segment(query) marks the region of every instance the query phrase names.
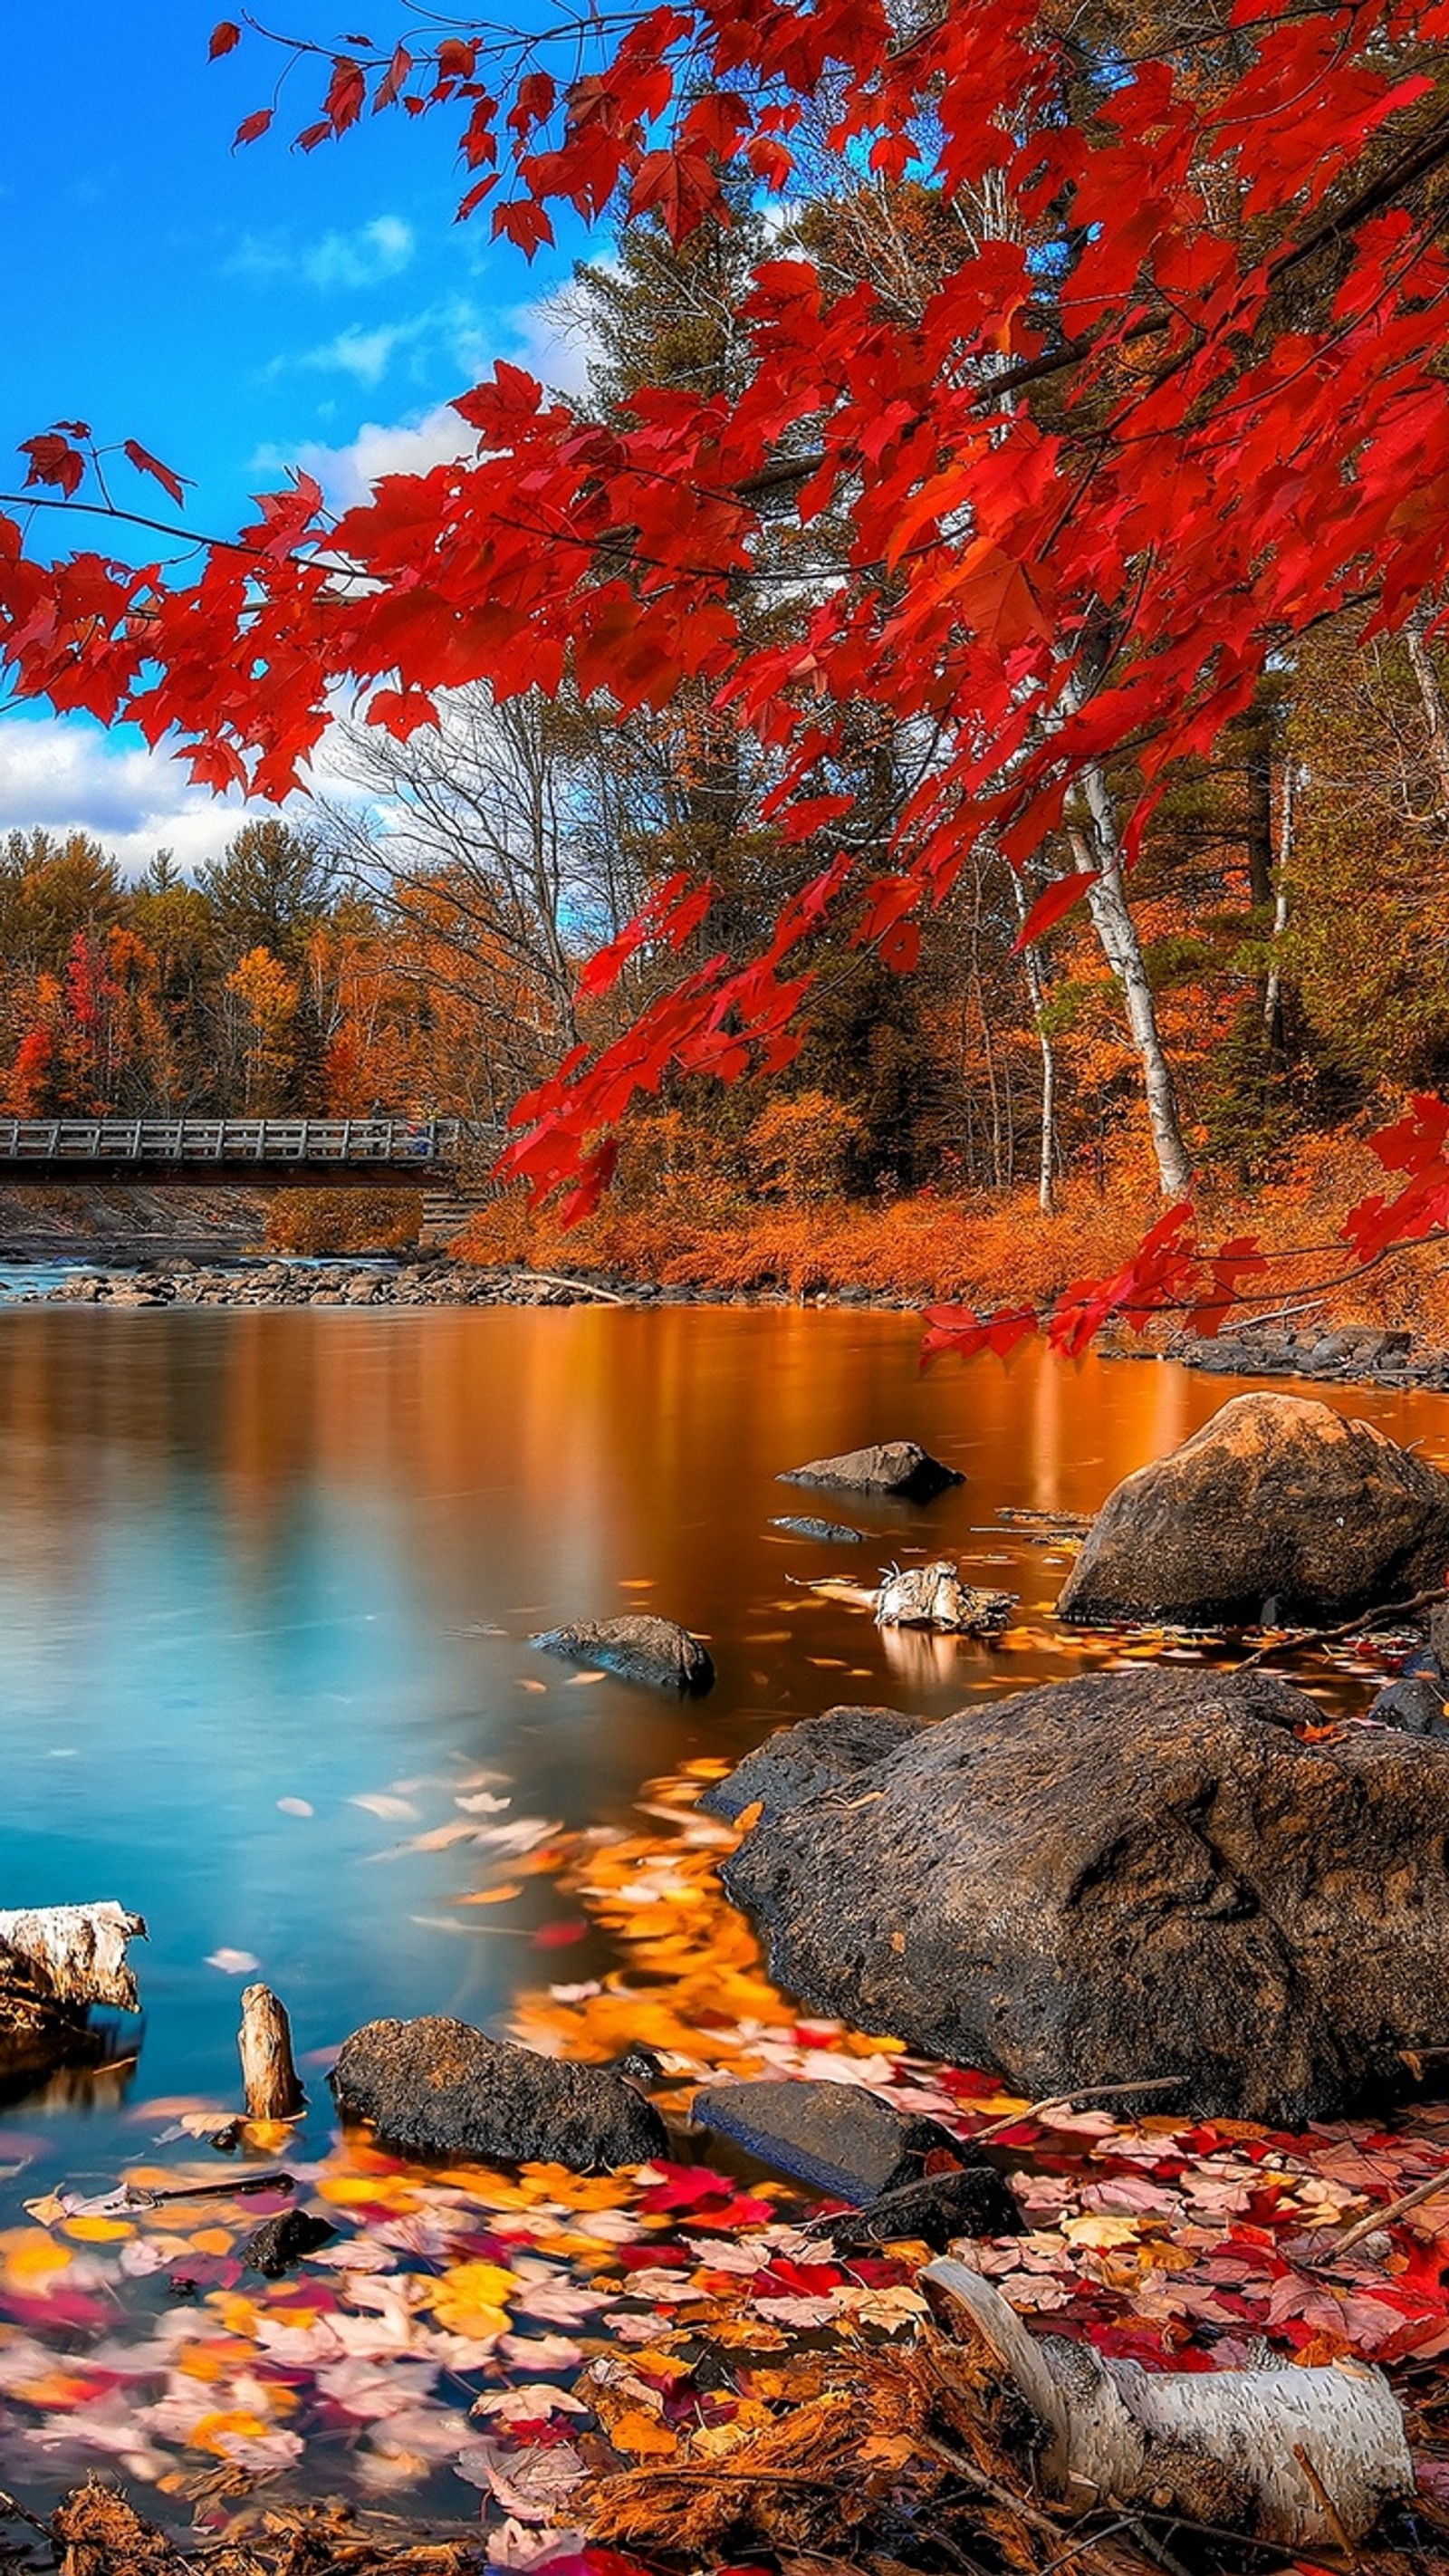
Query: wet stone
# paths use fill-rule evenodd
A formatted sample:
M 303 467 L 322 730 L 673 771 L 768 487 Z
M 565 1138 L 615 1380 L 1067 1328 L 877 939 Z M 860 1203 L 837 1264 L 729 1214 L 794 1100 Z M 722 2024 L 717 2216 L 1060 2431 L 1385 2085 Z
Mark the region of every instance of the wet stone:
M 914 1441 L 890 1441 L 811 1461 L 796 1469 L 783 1472 L 778 1481 L 825 1488 L 880 1494 L 915 1501 L 926 1501 L 965 1481 L 958 1471 L 950 1469 Z
M 262 2223 L 240 2248 L 240 2259 L 245 2265 L 269 2278 L 277 2278 L 332 2241 L 337 2231 L 321 2216 L 293 2208 Z
M 810 1516 L 784 1516 L 771 1519 L 769 1526 L 793 1536 L 823 1544 L 863 1542 L 867 1534 L 848 1525 Z
M 694 2124 L 729 2140 L 762 2162 L 823 2192 L 857 2204 L 872 2201 L 895 2181 L 918 2133 L 929 2126 L 944 2146 L 954 2145 L 946 2131 L 934 2132 L 934 2124 L 911 2123 L 863 2087 L 833 2081 L 784 2080 L 704 2087 L 695 2096 L 690 2113 Z
M 732 1822 L 758 1803 L 766 1820 L 830 1789 L 839 1787 L 887 1760 L 926 1728 L 931 1721 L 884 1707 L 841 1705 L 775 1733 L 748 1755 L 726 1779 L 712 1784 L 699 1801 L 703 1811 Z
M 711 1688 L 716 1677 L 712 1660 L 704 1646 L 683 1627 L 665 1618 L 643 1615 L 580 1622 L 534 1636 L 530 1642 L 539 1650 L 589 1664 L 645 1686 L 698 1696 Z
M 557 2161 L 580 2173 L 639 2163 L 667 2150 L 667 2132 L 654 2107 L 619 2076 L 603 2069 L 546 2058 L 512 2042 L 496 2040 L 455 2018 L 430 2016 L 409 2021 L 383 2020 L 365 2026 L 347 2039 L 329 2080 L 343 2121 L 369 2123 L 381 2141 L 407 2156 L 489 2162 Z

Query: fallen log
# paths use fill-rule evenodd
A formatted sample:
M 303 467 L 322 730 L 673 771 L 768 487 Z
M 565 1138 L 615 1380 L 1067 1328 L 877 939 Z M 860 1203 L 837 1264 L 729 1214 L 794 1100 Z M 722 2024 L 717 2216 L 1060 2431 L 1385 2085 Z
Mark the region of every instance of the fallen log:
M 1033 2336 L 991 2282 L 953 2258 L 933 2261 L 920 2276 L 942 2321 L 959 2330 L 961 2322 L 1047 2437 L 1036 2462 L 1041 2486 L 1049 2496 L 1148 2505 L 1164 2489 L 1181 2498 L 1197 2467 L 1209 2482 L 1224 2481 L 1247 2535 L 1292 2547 L 1341 2545 L 1367 2536 L 1389 2504 L 1413 2495 L 1414 2474 L 1401 2411 L 1386 2377 L 1379 2369 L 1347 2361 L 1316 2369 L 1296 2365 L 1209 2373 L 1147 2373 L 1138 2362 L 1112 2359 L 1088 2344 Z M 1227 2518 L 1220 2502 L 1211 2519 Z

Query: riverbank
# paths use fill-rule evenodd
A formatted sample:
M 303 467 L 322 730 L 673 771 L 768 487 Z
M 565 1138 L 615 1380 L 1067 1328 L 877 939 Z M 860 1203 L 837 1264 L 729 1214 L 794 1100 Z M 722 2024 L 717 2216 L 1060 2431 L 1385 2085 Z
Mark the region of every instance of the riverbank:
M 482 1267 L 441 1254 L 393 1264 L 380 1260 L 209 1262 L 180 1254 L 77 1268 L 27 1287 L 22 1270 L 13 1282 L 11 1303 L 77 1305 L 124 1310 L 175 1308 L 238 1309 L 492 1307 L 532 1308 L 582 1305 L 851 1309 L 875 1312 L 913 1312 L 918 1301 L 855 1283 L 796 1294 L 776 1284 L 745 1287 L 514 1267 Z M 1270 1319 L 1209 1341 L 1159 1328 L 1143 1336 L 1110 1328 L 1098 1345 L 1105 1359 L 1173 1362 L 1195 1371 L 1232 1377 L 1286 1379 L 1404 1391 L 1449 1392 L 1449 1348 L 1425 1340 L 1408 1327 L 1355 1322 L 1324 1329 L 1310 1316 L 1304 1322 Z

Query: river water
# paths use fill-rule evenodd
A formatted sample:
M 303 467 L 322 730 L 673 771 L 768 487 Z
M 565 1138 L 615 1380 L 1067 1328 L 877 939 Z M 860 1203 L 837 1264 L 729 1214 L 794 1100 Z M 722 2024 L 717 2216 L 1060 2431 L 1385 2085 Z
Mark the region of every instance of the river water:
M 0 2112 L 0 2253 L 26 2242 L 22 2203 L 56 2186 L 103 2193 L 185 2104 L 233 2102 L 238 1992 L 258 1971 L 286 1997 L 316 2109 L 298 2150 L 327 2151 L 326 2060 L 349 2028 L 377 2015 L 448 2011 L 504 2031 L 520 1995 L 605 1979 L 621 1955 L 611 1933 L 534 1862 L 561 1830 L 628 1825 L 643 1783 L 709 1757 L 732 1762 L 772 1727 L 845 1698 L 939 1713 L 1119 1655 L 1119 1645 L 1062 1638 L 1049 1615 L 1066 1559 L 994 1521 L 998 1507 L 1089 1512 L 1123 1473 L 1178 1443 L 1236 1387 L 1166 1365 L 1058 1361 L 1035 1349 L 919 1374 L 914 1318 L 843 1311 L 577 1308 L 559 1310 L 175 1314 L 23 1309 L 0 1312 L 0 1705 L 4 1747 L 1 1906 L 115 1898 L 146 1917 L 151 1939 L 136 1952 L 146 2014 L 111 2076 L 23 2091 Z M 953 1555 L 976 1581 L 1021 1594 L 1017 1626 L 991 1645 L 880 1633 L 860 1607 L 800 1589 L 792 1577 L 875 1575 L 923 1553 Z M 633 1607 L 676 1617 L 708 1638 L 720 1675 L 711 1697 L 683 1706 L 536 1654 L 530 1631 Z M 791 1464 L 880 1437 L 918 1437 L 969 1480 L 926 1509 L 810 1494 L 774 1481 Z M 1449 1399 L 1347 1392 L 1329 1398 L 1449 1457 Z M 857 1548 L 821 1548 L 771 1529 L 772 1515 L 824 1509 L 867 1533 Z M 1323 1689 L 1362 1707 L 1369 1676 L 1337 1675 Z

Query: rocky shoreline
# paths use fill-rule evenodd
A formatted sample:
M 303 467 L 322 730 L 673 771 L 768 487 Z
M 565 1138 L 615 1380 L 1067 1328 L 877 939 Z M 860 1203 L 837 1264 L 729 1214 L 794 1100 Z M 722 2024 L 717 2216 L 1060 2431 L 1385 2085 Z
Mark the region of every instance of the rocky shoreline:
M 125 1307 L 193 1306 L 255 1308 L 346 1306 L 563 1306 L 575 1304 L 789 1306 L 802 1302 L 780 1287 L 732 1291 L 619 1279 L 595 1279 L 509 1268 L 481 1268 L 439 1255 L 394 1262 L 353 1257 L 307 1262 L 279 1258 L 248 1263 L 209 1264 L 178 1257 L 75 1270 L 56 1284 L 20 1290 L 15 1302 Z M 879 1297 L 868 1289 L 848 1287 L 837 1292 L 813 1294 L 803 1302 L 815 1307 L 846 1306 L 912 1312 L 917 1300 Z
M 780 1286 L 733 1290 L 605 1276 L 554 1274 L 517 1267 L 477 1267 L 441 1253 L 396 1261 L 352 1257 L 306 1262 L 279 1258 L 216 1262 L 178 1254 L 78 1268 L 57 1283 L 18 1290 L 15 1302 L 145 1308 L 177 1305 L 235 1308 L 614 1305 L 848 1308 L 913 1313 L 923 1300 L 878 1292 L 862 1284 L 811 1292 L 802 1300 Z M 1110 1327 L 1097 1344 L 1099 1357 L 1138 1361 L 1165 1360 L 1210 1374 L 1449 1393 L 1449 1350 L 1422 1343 L 1408 1328 L 1288 1324 L 1245 1327 L 1210 1341 L 1179 1334 L 1163 1345 Z

